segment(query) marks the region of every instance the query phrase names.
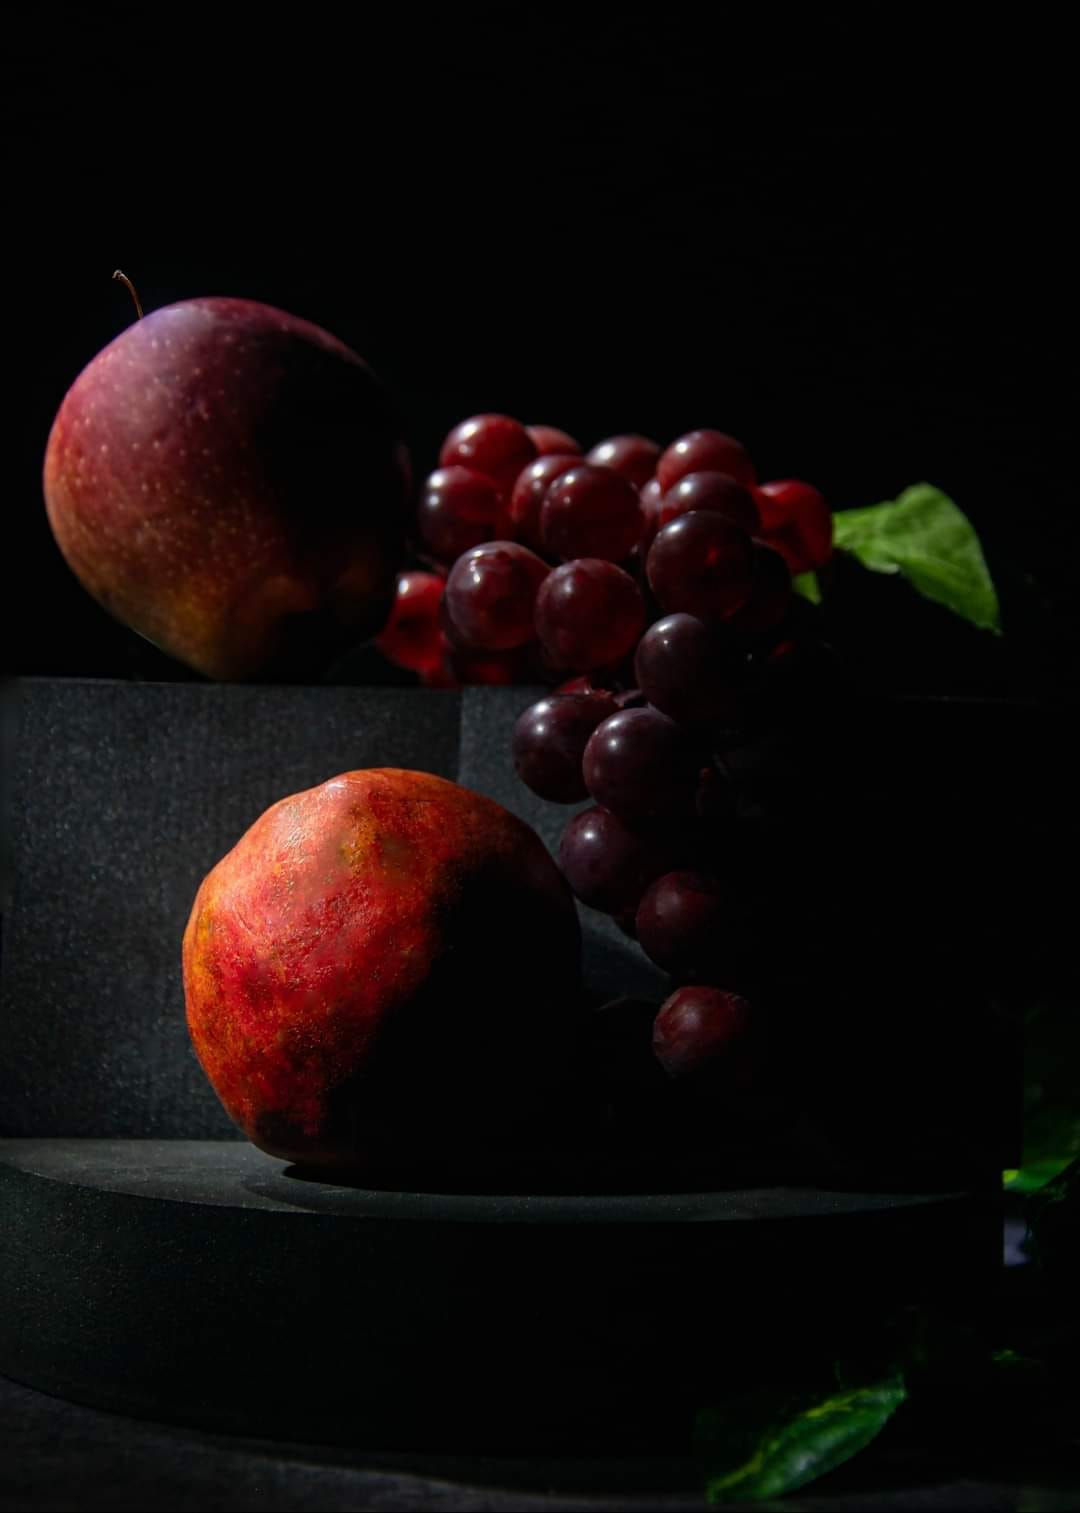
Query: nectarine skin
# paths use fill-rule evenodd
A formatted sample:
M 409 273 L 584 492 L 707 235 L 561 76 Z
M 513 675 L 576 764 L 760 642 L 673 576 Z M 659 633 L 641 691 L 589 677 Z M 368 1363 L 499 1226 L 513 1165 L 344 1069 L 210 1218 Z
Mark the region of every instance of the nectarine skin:
M 134 322 L 90 362 L 67 392 L 50 432 L 43 469 L 48 519 L 63 555 L 84 586 L 113 615 L 176 658 L 211 678 L 236 679 L 275 673 L 302 674 L 345 647 L 379 632 L 390 608 L 403 542 L 407 460 L 384 389 L 357 354 L 319 327 L 266 305 L 243 299 L 201 298 L 163 307 Z
M 188 1026 L 198 1058 L 228 1113 L 253 1142 L 274 1156 L 314 1166 L 431 1168 L 512 1147 L 572 1066 L 579 1000 L 579 925 L 569 889 L 535 832 L 499 805 L 434 775 L 394 769 L 349 772 L 271 806 L 207 876 L 198 891 L 182 945 Z

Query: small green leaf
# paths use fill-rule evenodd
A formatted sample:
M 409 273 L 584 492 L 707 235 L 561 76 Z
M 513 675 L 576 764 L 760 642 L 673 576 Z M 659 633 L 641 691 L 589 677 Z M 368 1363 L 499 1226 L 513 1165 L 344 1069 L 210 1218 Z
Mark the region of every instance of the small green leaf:
M 794 590 L 812 603 L 819 605 L 822 601 L 822 594 L 816 573 L 811 571 L 793 576 L 792 583 Z
M 763 1424 L 747 1454 L 744 1422 L 733 1422 L 730 1438 L 725 1434 L 726 1422 L 723 1410 L 711 1410 L 699 1425 L 710 1459 L 712 1473 L 707 1484 L 707 1499 L 714 1504 L 732 1500 L 760 1500 L 778 1496 L 807 1484 L 851 1458 L 872 1441 L 907 1395 L 901 1377 L 897 1377 L 794 1404 L 786 1414 Z M 734 1464 L 725 1464 L 725 1450 L 730 1447 Z
M 1000 612 L 996 593 L 975 529 L 953 501 L 934 486 L 921 482 L 905 490 L 897 500 L 863 508 L 838 512 L 834 517 L 834 545 L 852 554 L 869 570 L 884 573 L 902 573 L 922 595 L 942 604 L 979 627 L 1000 633 Z
M 1037 1191 L 1058 1176 L 1070 1163 L 1073 1158 L 1069 1156 L 1036 1160 L 1018 1169 L 1010 1169 L 1003 1172 L 1003 1188 L 1008 1192 L 1028 1193 Z

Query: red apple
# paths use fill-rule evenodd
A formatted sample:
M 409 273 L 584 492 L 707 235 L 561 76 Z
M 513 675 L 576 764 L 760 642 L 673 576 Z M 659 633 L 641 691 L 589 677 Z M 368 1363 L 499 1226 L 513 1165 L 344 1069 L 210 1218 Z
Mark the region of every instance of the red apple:
M 91 361 L 65 396 L 49 436 L 44 467 L 44 492 L 49 521 L 62 553 L 83 584 L 112 614 L 171 655 L 211 678 L 233 679 L 310 670 L 340 650 L 379 632 L 391 605 L 402 548 L 407 459 L 383 385 L 355 353 L 321 328 L 271 307 L 239 298 L 199 298 L 161 308 L 136 321 Z
M 187 1022 L 198 1058 L 228 1113 L 254 1143 L 276 1157 L 319 1166 L 431 1171 L 483 1155 L 503 1157 L 543 1115 L 562 1079 L 571 1078 L 578 1005 L 579 927 L 567 884 L 534 831 L 498 804 L 431 774 L 393 769 L 350 772 L 272 805 L 204 879 L 196 897 L 182 946 Z

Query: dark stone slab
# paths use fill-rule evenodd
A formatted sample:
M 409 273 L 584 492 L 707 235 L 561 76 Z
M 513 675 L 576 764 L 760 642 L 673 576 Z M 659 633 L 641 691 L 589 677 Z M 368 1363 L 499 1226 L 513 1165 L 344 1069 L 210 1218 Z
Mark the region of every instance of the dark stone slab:
M 706 1512 L 701 1465 L 691 1458 L 660 1460 L 639 1455 L 602 1459 L 518 1459 L 350 1452 L 336 1447 L 223 1436 L 171 1425 L 141 1421 L 61 1401 L 0 1377 L 0 1510 L 4 1513 L 129 1513 L 200 1513 L 208 1507 L 228 1513 L 350 1513 L 359 1509 L 401 1513 L 569 1513 Z M 950 1477 L 915 1460 L 842 1488 L 817 1484 L 783 1498 L 729 1507 L 761 1513 L 849 1513 L 1014 1513 L 1035 1507 L 1048 1513 L 1073 1513 L 1080 1499 L 1077 1476 L 1040 1467 L 1029 1479 L 990 1478 L 973 1465 Z
M 358 1509 L 398 1513 L 582 1513 L 706 1512 L 701 1464 L 689 1458 L 660 1460 L 634 1454 L 615 1459 L 537 1460 L 351 1452 L 335 1447 L 216 1435 L 179 1426 L 140 1421 L 56 1399 L 0 1377 L 0 1510 L 4 1513 L 129 1513 L 200 1513 L 208 1507 L 228 1513 L 352 1513 Z M 952 1477 L 930 1472 L 917 1461 L 863 1478 L 855 1488 L 814 1485 L 778 1500 L 729 1506 L 761 1513 L 818 1513 L 1014 1513 L 1035 1507 L 1048 1513 L 1072 1513 L 1080 1501 L 1080 1484 L 1074 1475 L 1049 1473 L 1045 1467 L 1028 1480 L 990 1479 L 973 1466 Z
M 748 1385 L 841 1353 L 885 1307 L 906 1301 L 969 1299 L 998 1272 L 1001 1224 L 995 1195 L 853 1193 L 779 1187 L 722 1193 L 550 1197 L 373 1192 L 308 1181 L 240 1142 L 28 1140 L 0 1144 L 0 1371 L 43 1390 L 120 1412 L 222 1429 L 399 1451 L 522 1455 L 686 1452 L 695 1410 L 726 1384 Z
M 359 1509 L 399 1513 L 558 1513 L 567 1510 L 616 1510 L 667 1513 L 707 1509 L 699 1466 L 688 1458 L 657 1459 L 635 1454 L 616 1459 L 520 1459 L 371 1451 L 358 1453 L 324 1445 L 223 1435 L 119 1415 L 60 1400 L 0 1377 L 0 1510 L 4 1513 L 54 1513 L 59 1508 L 78 1513 L 199 1513 L 210 1508 L 228 1513 L 352 1513 Z

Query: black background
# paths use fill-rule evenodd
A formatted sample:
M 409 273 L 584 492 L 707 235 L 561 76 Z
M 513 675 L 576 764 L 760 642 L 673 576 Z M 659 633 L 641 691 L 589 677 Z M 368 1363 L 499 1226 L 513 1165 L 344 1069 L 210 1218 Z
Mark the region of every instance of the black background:
M 1076 654 L 1074 490 L 1065 457 L 1071 317 L 1066 47 L 1049 10 L 947 30 L 933 11 L 641 7 L 615 13 L 543 8 L 308 7 L 59 5 L 9 9 L 4 51 L 7 397 L 4 667 L 17 673 L 185 677 L 184 672 L 96 609 L 53 547 L 41 502 L 40 469 L 48 427 L 69 382 L 134 313 L 111 273 L 118 264 L 135 279 L 147 308 L 207 292 L 259 297 L 328 326 L 376 366 L 404 406 L 418 471 L 432 466 L 441 434 L 460 417 L 487 408 L 564 426 L 588 444 L 616 430 L 641 430 L 665 441 L 695 425 L 719 425 L 746 441 L 763 476 L 807 476 L 840 508 L 876 502 L 923 478 L 945 487 L 977 524 L 1002 596 L 1012 672 L 1034 689 L 1071 687 Z

